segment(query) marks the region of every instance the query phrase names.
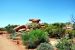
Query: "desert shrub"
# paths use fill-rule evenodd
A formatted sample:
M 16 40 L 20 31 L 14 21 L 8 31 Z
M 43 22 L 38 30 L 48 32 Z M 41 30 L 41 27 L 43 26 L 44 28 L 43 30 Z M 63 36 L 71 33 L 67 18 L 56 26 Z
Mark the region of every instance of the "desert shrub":
M 23 44 L 28 46 L 28 48 L 36 48 L 38 44 L 39 46 L 40 43 L 47 42 L 48 42 L 48 34 L 47 33 L 42 31 L 43 30 L 37 29 L 35 30 L 33 30 L 29 32 L 26 32 L 22 33 L 22 36 Z
M 69 37 L 72 38 L 74 38 L 75 36 L 75 30 L 72 30 L 70 34 L 69 32 Z
M 71 49 L 71 50 L 75 50 L 75 44 L 72 44 Z
M 41 43 L 37 48 L 37 50 L 53 50 L 53 48 L 51 44 L 47 43 Z
M 22 40 L 24 45 L 27 45 L 29 40 L 29 32 L 24 32 L 26 31 L 22 32 Z
M 53 36 L 54 29 L 55 31 L 56 26 L 50 25 L 48 25 L 45 29 L 45 30 L 48 34 L 50 38 L 51 37 Z
M 62 38 L 61 41 L 55 46 L 59 49 L 57 50 L 71 50 L 72 43 L 70 39 L 66 38 Z
M 46 27 L 45 31 L 48 32 L 50 38 L 51 37 L 59 38 L 63 37 L 64 33 L 65 33 L 65 29 L 62 28 L 62 25 L 60 28 L 59 26 L 54 24 L 55 25 L 48 25 L 48 27 Z
M 65 33 L 68 34 L 69 34 L 69 38 L 71 39 L 75 37 L 75 30 L 66 30 Z
M 5 31 L 5 28 L 0 28 L 0 31 Z
M 63 37 L 65 30 L 61 28 L 55 28 L 57 29 L 52 29 L 52 32 L 53 36 L 57 37 L 55 38 L 59 38 Z
M 36 23 L 30 23 L 29 22 L 28 27 L 32 29 L 36 29 L 40 28 L 40 25 Z
M 17 33 L 15 32 L 10 34 L 10 39 L 16 40 L 14 39 L 16 39 Z
M 10 25 L 10 24 L 6 26 L 5 29 L 9 34 L 14 33 L 14 28 L 18 26 L 19 25 Z

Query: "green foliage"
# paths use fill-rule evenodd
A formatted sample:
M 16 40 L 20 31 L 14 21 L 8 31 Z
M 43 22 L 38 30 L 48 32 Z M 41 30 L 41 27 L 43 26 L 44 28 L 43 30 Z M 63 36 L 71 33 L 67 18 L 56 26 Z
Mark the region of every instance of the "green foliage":
M 29 32 L 24 32 L 26 31 L 22 32 L 22 40 L 24 45 L 28 45 L 29 37 Z
M 0 31 L 5 31 L 5 28 L 0 28 Z
M 75 50 L 75 44 L 72 44 L 71 50 Z
M 65 25 L 65 23 L 54 23 L 51 25 L 56 26 L 60 28 L 64 27 Z
M 10 25 L 10 24 L 6 26 L 5 29 L 10 35 L 9 39 L 10 38 L 11 39 L 15 39 L 16 38 L 16 34 L 17 34 L 14 29 L 17 25 Z
M 73 24 L 71 22 L 67 22 L 64 24 L 68 25 Z
M 37 48 L 37 50 L 53 50 L 53 48 L 51 44 L 47 43 L 41 43 Z
M 75 37 L 75 30 L 66 30 L 65 33 L 70 35 L 69 36 L 70 39 Z
M 17 33 L 15 32 L 11 34 L 10 35 L 10 39 L 16 40 L 14 39 L 16 39 Z
M 71 36 L 74 37 L 75 37 L 75 30 L 72 30 L 72 32 Z
M 65 31 L 64 29 L 60 28 L 55 28 L 57 29 L 52 29 L 52 32 L 55 37 L 59 38 L 63 37 L 63 35 Z
M 22 33 L 22 39 L 24 44 L 28 46 L 28 48 L 34 48 L 38 46 L 36 45 L 40 45 L 39 44 L 44 42 L 48 42 L 48 34 L 45 32 L 39 29 L 35 29 L 37 30 L 33 30 L 29 32 L 26 32 Z
M 9 25 L 5 27 L 6 31 L 9 33 L 14 33 L 16 31 L 12 30 L 18 25 L 10 25 L 9 23 Z
M 69 39 L 69 37 L 64 37 L 64 39 L 63 37 L 59 43 L 58 43 L 56 47 L 59 49 L 57 50 L 75 50 L 75 43 L 71 40 L 73 39 Z
M 62 38 L 60 42 L 58 43 L 56 47 L 59 49 L 57 50 L 71 50 L 72 43 L 70 39 L 66 38 Z
M 45 30 L 47 32 L 48 32 L 49 35 L 53 34 L 52 33 L 52 29 L 55 29 L 56 27 L 57 26 L 49 25 L 48 25 Z
M 37 29 L 41 27 L 40 26 L 38 23 L 30 23 L 28 26 L 33 29 Z
M 45 31 L 48 32 L 49 36 L 51 37 L 55 37 L 59 38 L 62 37 L 65 32 L 65 31 L 61 26 L 60 28 L 58 24 L 51 24 L 53 25 L 48 25 L 48 27 L 46 27 Z
M 73 29 L 75 30 L 75 22 L 73 25 Z
M 45 27 L 48 27 L 49 24 L 47 23 L 43 23 Z

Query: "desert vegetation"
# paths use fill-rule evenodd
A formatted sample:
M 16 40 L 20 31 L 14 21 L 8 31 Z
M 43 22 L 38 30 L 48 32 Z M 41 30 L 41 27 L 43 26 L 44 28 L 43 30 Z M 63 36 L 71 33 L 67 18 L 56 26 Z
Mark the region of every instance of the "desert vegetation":
M 26 49 L 30 49 L 43 50 L 54 50 L 54 48 L 57 48 L 59 50 L 75 50 L 75 40 L 74 42 L 75 38 L 75 27 L 74 29 L 75 25 L 74 23 L 66 22 L 68 23 L 52 23 L 54 24 L 43 23 L 43 25 L 40 25 L 36 23 L 30 23 L 28 24 L 28 28 L 26 28 L 30 30 L 26 31 L 28 30 L 17 32 L 13 29 L 19 25 L 9 25 L 3 28 L 0 28 L 0 31 L 7 31 L 9 35 L 9 38 L 14 40 L 18 40 L 15 38 L 20 37 L 21 40 L 23 45 L 26 46 Z M 50 38 L 59 39 L 58 43 L 54 46 L 56 47 L 53 46 L 49 43 L 50 39 Z M 19 34 L 20 32 L 20 36 Z

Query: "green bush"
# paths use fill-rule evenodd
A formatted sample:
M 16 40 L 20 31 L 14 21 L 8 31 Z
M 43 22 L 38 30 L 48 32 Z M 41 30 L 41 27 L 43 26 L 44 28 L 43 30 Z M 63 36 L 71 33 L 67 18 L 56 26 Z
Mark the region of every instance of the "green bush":
M 53 50 L 53 48 L 51 44 L 47 43 L 41 43 L 37 48 L 37 50 Z
M 36 23 L 30 23 L 28 26 L 29 28 L 36 29 L 40 28 L 40 25 Z
M 71 50 L 75 50 L 75 44 L 72 44 Z
M 45 31 L 48 32 L 50 38 L 51 37 L 59 38 L 63 37 L 64 33 L 65 35 L 65 29 L 64 29 L 61 27 L 54 25 L 48 25 L 48 27 L 46 27 Z
M 57 50 L 71 50 L 71 46 L 72 46 L 71 40 L 67 38 L 65 38 L 61 39 L 61 41 L 55 46 L 59 49 Z
M 75 36 L 75 30 L 72 30 L 70 34 L 69 32 L 69 37 L 72 38 L 74 38 Z
M 29 32 L 23 32 L 22 35 L 22 39 L 25 46 L 26 44 L 28 48 L 36 48 L 38 44 L 39 46 L 40 43 L 47 42 L 48 42 L 48 34 L 45 32 L 39 29 L 35 29 L 37 30 L 33 30 Z
M 75 30 L 66 30 L 65 33 L 68 34 L 69 34 L 69 38 L 71 39 L 75 37 Z
M 9 34 L 14 33 L 14 28 L 18 26 L 19 25 L 10 25 L 10 24 L 6 26 L 5 29 Z
M 14 39 L 16 39 L 17 33 L 15 32 L 10 34 L 10 39 L 16 40 Z

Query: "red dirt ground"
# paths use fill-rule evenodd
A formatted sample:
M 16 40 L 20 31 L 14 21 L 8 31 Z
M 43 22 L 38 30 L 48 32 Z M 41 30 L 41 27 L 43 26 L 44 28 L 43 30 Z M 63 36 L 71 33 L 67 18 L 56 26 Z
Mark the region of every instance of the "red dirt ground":
M 27 50 L 25 48 L 20 45 L 19 46 L 12 42 L 11 40 L 7 39 L 5 35 L 0 35 L 0 50 Z

